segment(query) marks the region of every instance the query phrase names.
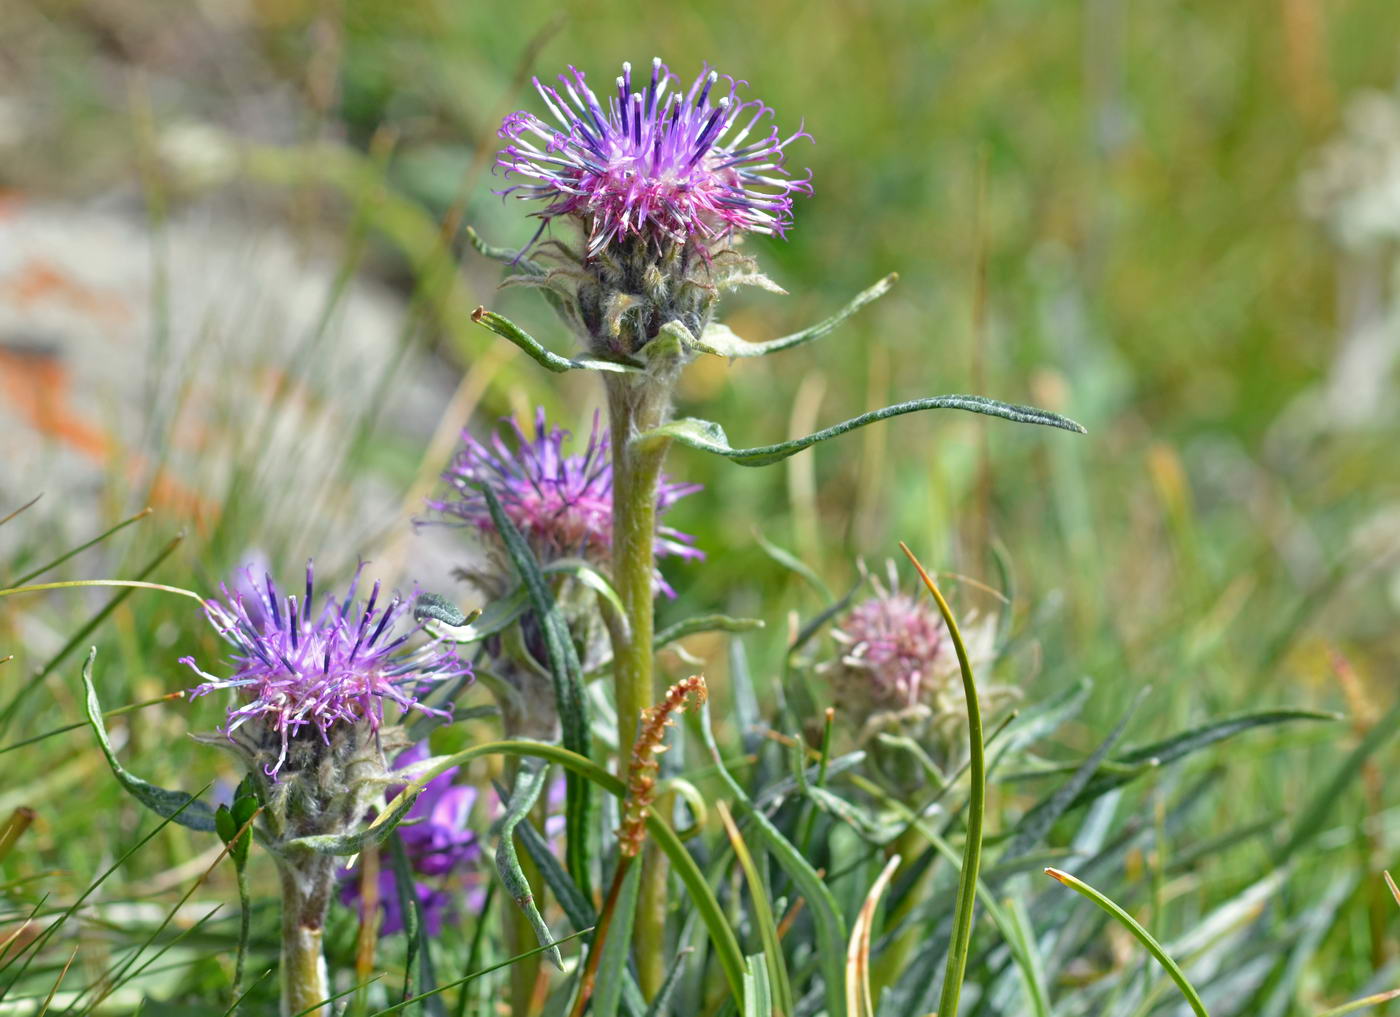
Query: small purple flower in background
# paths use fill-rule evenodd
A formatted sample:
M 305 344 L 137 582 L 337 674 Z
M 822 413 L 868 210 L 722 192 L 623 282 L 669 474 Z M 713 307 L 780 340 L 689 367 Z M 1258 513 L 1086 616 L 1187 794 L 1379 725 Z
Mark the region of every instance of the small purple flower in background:
M 480 838 L 467 826 L 479 793 L 475 787 L 453 784 L 459 768 L 450 768 L 430 781 L 409 810 L 398 832 L 413 872 L 427 877 L 442 877 L 467 870 L 482 856 Z M 415 881 L 414 888 L 428 935 L 439 934 L 444 922 L 455 913 L 453 896 L 444 889 Z M 378 900 L 384 916 L 379 932 L 381 936 L 397 933 L 405 924 L 395 875 L 383 857 L 378 877 Z M 347 870 L 341 874 L 346 880 L 341 891 L 342 903 L 358 907 L 364 920 L 359 871 Z M 423 742 L 397 756 L 393 766 L 398 771 L 429 758 L 428 744 Z M 485 894 L 479 885 L 469 885 L 465 902 L 469 912 L 480 908 Z M 390 787 L 385 798 L 390 801 L 404 788 Z
M 231 658 L 235 673 L 224 679 L 200 669 L 191 656 L 180 660 L 206 680 L 192 691 L 191 698 L 226 689 L 240 692 L 244 701 L 230 708 L 223 731 L 231 738 L 237 729 L 257 720 L 266 726 L 281 745 L 275 762 L 263 768 L 274 777 L 286 759 L 290 741 L 307 731 L 327 744 L 336 725 L 365 725 L 374 732 L 383 724 L 385 699 L 402 709 L 447 716 L 441 711 L 422 705 L 417 698 L 425 685 L 472 673 L 471 668 L 450 649 L 434 640 L 414 651 L 404 648 L 419 626 L 398 632 L 399 624 L 410 611 L 411 603 L 396 596 L 380 607 L 381 584 L 375 583 L 367 602 L 358 605 L 355 595 L 363 565 L 356 572 L 342 601 L 329 596 L 319 614 L 312 615 L 315 596 L 312 564 L 308 562 L 303 596 L 280 596 L 271 576 L 264 575 L 261 587 L 248 576 L 253 595 L 222 587 L 224 601 L 206 600 L 206 615 L 222 637 L 236 649 Z
M 534 182 L 512 186 L 501 193 L 550 202 L 538 215 L 547 221 L 558 216 L 579 215 L 588 223 L 587 257 L 595 256 L 605 245 L 634 235 L 683 243 L 692 238 L 708 241 L 738 231 L 782 236 L 790 224 L 793 193 L 811 194 L 809 179 L 792 179 L 783 166 L 785 148 L 799 137 L 811 137 L 800 129 L 784 140 L 777 128 L 760 122 L 774 111 L 758 100 L 740 101 L 736 90 L 744 83 L 725 76 L 704 68 L 685 94 L 668 90 L 675 78 L 657 57 L 652 64 L 650 79 L 634 91 L 630 64 L 624 63 L 614 92 L 601 102 L 576 68 L 559 77 L 563 89 L 533 82 L 559 128 L 524 110 L 510 115 L 503 122 L 498 136 L 510 142 L 498 155 L 497 166 Z
M 514 438 L 509 443 L 498 430 L 485 445 L 464 432 L 461 447 L 442 477 L 457 495 L 450 499 L 429 499 L 428 508 L 494 535 L 496 531 L 485 499 L 474 485 L 487 485 L 495 493 L 503 509 L 543 563 L 574 555 L 599 564 L 607 561 L 611 552 L 613 479 L 606 432 L 600 432 L 596 415 L 587 445 L 581 454 L 566 455 L 563 450 L 568 431 L 549 428 L 542 408 L 536 414 L 535 439 L 529 440 L 514 421 L 507 421 Z M 690 545 L 694 538 L 664 526 L 657 528 L 655 555 L 699 559 L 704 554 Z M 670 483 L 663 479 L 657 493 L 657 511 L 662 513 L 681 498 L 700 489 L 700 485 Z M 671 597 L 674 593 L 657 572 L 656 587 Z

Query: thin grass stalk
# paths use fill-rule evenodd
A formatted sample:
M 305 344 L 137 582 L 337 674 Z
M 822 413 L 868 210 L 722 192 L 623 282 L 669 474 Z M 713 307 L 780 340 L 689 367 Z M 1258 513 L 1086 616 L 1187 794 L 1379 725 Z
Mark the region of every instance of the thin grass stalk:
M 940 1017 L 956 1017 L 961 989 L 969 953 L 981 856 L 986 797 L 986 773 L 982 722 L 973 673 L 962 638 L 951 610 L 936 584 L 907 545 L 901 542 L 900 547 L 915 567 L 925 585 L 937 603 L 951 637 L 961 670 L 968 720 L 970 745 L 969 766 L 969 795 L 963 865 L 960 872 L 954 924 L 938 1011 Z
M 1209 1017 L 1207 1012 L 1198 994 L 1178 965 L 1150 933 L 1118 905 L 1095 888 L 1064 871 L 1046 867 L 1045 873 L 1064 885 L 1087 897 L 1112 917 L 1142 943 L 1178 986 L 1197 1017 Z

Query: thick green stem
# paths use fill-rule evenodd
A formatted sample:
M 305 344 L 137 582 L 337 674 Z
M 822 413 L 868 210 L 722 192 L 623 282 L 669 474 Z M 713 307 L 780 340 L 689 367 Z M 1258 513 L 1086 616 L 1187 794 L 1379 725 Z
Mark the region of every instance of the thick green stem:
M 332 1008 L 329 1004 L 320 1006 L 331 994 L 322 944 L 326 911 L 333 887 L 334 861 L 326 856 L 309 855 L 298 864 L 283 860 L 279 864 L 283 898 L 281 968 L 282 999 L 281 1017 L 294 1017 L 303 1013 L 310 1017 L 331 1017 Z
M 626 781 L 628 764 L 642 711 L 655 701 L 653 640 L 654 636 L 654 583 L 657 486 L 669 441 L 654 442 L 640 448 L 631 438 L 665 423 L 669 412 L 670 386 L 651 378 L 640 381 L 625 377 L 607 379 L 613 471 L 613 582 L 626 615 L 627 631 L 614 644 L 614 687 L 618 718 L 618 775 Z M 650 851 L 643 860 L 640 909 L 634 926 L 639 983 L 645 996 L 650 999 L 665 981 L 665 931 L 667 866 L 660 856 Z

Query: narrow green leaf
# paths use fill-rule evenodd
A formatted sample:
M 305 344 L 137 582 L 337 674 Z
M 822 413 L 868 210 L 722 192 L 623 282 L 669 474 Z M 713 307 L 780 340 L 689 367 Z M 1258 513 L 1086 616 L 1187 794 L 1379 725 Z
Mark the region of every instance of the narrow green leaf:
M 1323 829 L 1325 818 L 1339 800 L 1344 799 L 1346 790 L 1353 785 L 1357 773 L 1369 757 L 1400 731 L 1400 700 L 1381 719 L 1373 725 L 1355 748 L 1337 768 L 1325 785 L 1320 788 L 1301 812 L 1290 835 L 1274 854 L 1275 861 L 1279 864 L 1296 856 L 1297 852 Z
M 403 932 L 406 948 L 402 997 L 407 998 L 415 993 L 414 973 L 417 972 L 416 990 L 420 996 L 425 996 L 425 1011 L 432 1017 L 446 1017 L 446 1009 L 440 996 L 434 993 L 437 980 L 431 953 L 429 933 L 423 915 L 423 909 L 416 890 L 413 871 L 401 835 L 389 840 L 390 856 L 401 913 L 404 917 Z
M 1145 762 L 1150 760 L 1162 765 L 1184 757 L 1203 748 L 1249 729 L 1300 720 L 1314 720 L 1337 721 L 1343 718 L 1337 713 L 1298 709 L 1277 709 L 1221 719 L 1156 743 L 1130 749 L 1113 761 L 1125 764 Z
M 696 714 L 702 742 L 711 756 L 715 771 L 735 801 L 735 808 L 745 816 L 759 833 L 768 849 L 805 898 L 812 913 L 816 931 L 818 960 L 823 976 L 829 1017 L 847 1017 L 845 998 L 845 956 L 847 929 L 832 893 L 804 856 L 752 802 L 724 765 L 710 722 L 709 708 L 707 703 Z
M 527 543 L 502 508 L 496 495 L 489 485 L 481 485 L 479 489 L 487 502 L 493 522 L 522 581 L 542 630 L 565 747 L 585 758 L 590 756 L 589 714 L 578 657 L 567 626 L 556 607 L 552 594 Z M 591 895 L 589 854 L 592 842 L 591 801 L 587 783 L 576 775 L 566 775 L 566 863 L 570 874 L 586 897 Z
M 1179 967 L 1160 944 L 1130 915 L 1110 899 L 1088 884 L 1065 872 L 1052 868 L 1046 868 L 1045 873 L 1089 899 L 1106 912 L 1143 944 L 1174 981 L 1193 1010 L 1200 1017 L 1208 1017 L 1208 1013 L 1195 990 Z
M 754 631 L 765 627 L 765 622 L 760 619 L 734 617 L 716 613 L 690 617 L 661 630 L 654 638 L 654 647 L 658 649 L 694 634 L 716 631 L 735 633 Z
M 122 584 L 120 591 L 75 632 L 30 681 L 24 682 L 0 712 L 0 737 L 5 734 L 26 697 L 41 687 L 44 680 L 127 598 L 135 587 L 128 584 Z M 136 580 L 141 581 L 154 572 L 179 545 L 184 538 L 181 533 L 163 546 L 137 574 Z M 197 601 L 199 596 L 192 594 Z
M 688 947 L 679 951 L 671 966 L 661 987 L 651 1004 L 646 1010 L 645 1017 L 664 1017 L 669 1011 L 670 1000 L 684 970 L 685 961 L 693 949 Z
M 749 890 L 752 909 L 752 920 L 758 931 L 768 972 L 769 983 L 774 993 L 777 1012 L 784 1014 L 792 1013 L 792 991 L 770 901 L 771 894 L 724 802 L 718 801 L 716 806 Z
M 592 930 L 583 930 L 544 945 L 526 951 L 442 985 L 374 1012 L 370 1017 L 388 1017 L 393 1014 L 401 1013 L 410 1007 L 444 991 L 464 985 L 484 976 L 528 958 L 550 950 L 556 950 L 560 946 L 578 938 Z M 330 998 L 333 1000 L 357 991 L 362 986 L 356 986 Z M 294 1017 L 304 1017 L 312 1011 L 306 1010 Z M 375 975 L 369 982 L 379 979 L 380 975 Z
M 707 327 L 695 347 L 702 352 L 729 358 L 759 357 L 797 347 L 824 337 L 862 308 L 885 294 L 898 279 L 898 274 L 891 273 L 859 294 L 832 316 L 817 324 L 795 333 L 777 339 L 755 343 L 744 341 L 723 324 L 716 322 Z
M 1148 690 L 1143 688 L 1137 695 L 1109 734 L 1086 760 L 1081 763 L 1068 781 L 1025 813 L 1017 827 L 1015 838 L 1000 861 L 1004 863 L 1024 854 L 1039 844 L 1060 817 L 1082 798 L 1082 794 L 1100 768 L 1108 753 L 1122 736 L 1131 718 Z
M 540 943 L 545 944 L 551 941 L 552 935 L 535 902 L 533 891 L 523 873 L 514 844 L 514 831 L 538 799 L 545 782 L 547 767 L 541 760 L 527 759 L 520 764 L 502 816 L 498 823 L 499 840 L 495 855 L 496 868 L 505 887 L 527 918 Z M 556 950 L 548 955 L 556 967 L 562 970 L 562 958 Z
M 795 573 L 807 582 L 828 605 L 833 601 L 834 597 L 830 589 L 814 569 L 792 552 L 768 540 L 761 532 L 755 529 L 755 538 L 760 548 L 777 563 Z
M 85 692 L 85 705 L 88 721 L 94 732 L 101 750 L 117 780 L 127 792 L 158 815 L 198 832 L 216 832 L 216 822 L 213 810 L 187 793 L 161 788 L 133 775 L 123 768 L 117 759 L 104 726 L 101 708 L 92 679 L 91 673 L 97 649 L 93 646 L 82 669 L 82 681 Z
M 647 817 L 647 830 L 652 841 L 666 854 L 674 873 L 686 887 L 686 899 L 694 908 L 705 926 L 726 979 L 736 998 L 743 997 L 744 960 L 735 935 L 707 879 L 670 825 L 654 814 Z M 622 781 L 586 757 L 564 748 L 546 743 L 517 740 L 485 743 L 440 759 L 424 772 L 391 803 L 391 808 L 401 799 L 421 792 L 423 786 L 449 768 L 466 765 L 477 758 L 496 754 L 544 759 L 559 764 L 619 799 L 626 796 L 626 788 Z
M 594 1017 L 616 1017 L 622 995 L 623 980 L 630 951 L 642 865 L 630 865 L 623 879 L 611 927 L 603 946 L 597 974 L 596 989 L 592 1002 Z
M 718 455 L 744 466 L 761 467 L 781 461 L 814 445 L 875 422 L 913 412 L 938 409 L 956 409 L 998 417 L 1016 422 L 1054 427 L 1078 433 L 1085 433 L 1085 428 L 1068 418 L 1036 408 L 1005 403 L 976 395 L 946 395 L 910 401 L 875 410 L 806 436 L 771 445 L 740 449 L 732 448 L 722 427 L 716 423 L 695 418 L 683 418 L 638 435 L 633 441 L 646 444 L 669 439 L 694 449 Z
M 908 547 L 901 541 L 900 547 L 918 572 L 925 586 L 936 601 L 952 641 L 960 667 L 969 727 L 969 794 L 963 862 L 959 875 L 955 917 L 938 1012 L 943 1017 L 956 1017 L 970 946 L 981 858 L 986 792 L 985 747 L 979 703 L 973 673 L 957 623 L 946 601 L 934 581 Z
M 642 370 L 638 365 L 584 355 L 576 358 L 566 358 L 552 352 L 508 319 L 479 306 L 472 314 L 472 320 L 514 344 L 542 366 L 554 373 L 564 373 L 571 370 L 592 370 L 619 373 L 635 373 Z
M 592 903 L 582 895 L 541 834 L 528 819 L 516 827 L 516 834 L 539 870 L 545 882 L 576 929 L 593 928 L 597 919 Z M 646 1009 L 646 1002 L 630 970 L 624 968 L 621 973 L 623 983 L 621 1005 L 629 1017 L 641 1017 Z
M 88 549 L 100 543 L 126 527 L 145 518 L 153 512 L 152 508 L 148 507 L 134 515 L 116 524 L 97 536 L 71 549 L 60 556 L 14 580 L 12 585 L 18 587 L 23 586 Z

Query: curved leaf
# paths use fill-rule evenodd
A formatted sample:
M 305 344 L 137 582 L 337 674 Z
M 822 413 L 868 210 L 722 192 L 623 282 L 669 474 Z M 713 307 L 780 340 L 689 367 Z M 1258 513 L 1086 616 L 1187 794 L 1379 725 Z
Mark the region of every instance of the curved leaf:
M 528 606 L 528 592 L 522 585 L 508 596 L 490 603 L 482 610 L 469 615 L 462 612 L 448 599 L 435 594 L 421 594 L 415 604 L 414 617 L 435 637 L 459 644 L 476 642 L 501 632 L 524 614 Z
M 552 594 L 527 543 L 502 508 L 496 495 L 487 484 L 478 487 L 485 498 L 494 524 L 521 579 L 543 634 L 562 732 L 563 746 L 587 759 L 590 753 L 589 715 L 578 657 L 567 626 L 556 607 Z M 577 776 L 569 775 L 566 779 L 566 860 L 570 874 L 586 897 L 592 892 L 588 859 L 592 835 L 591 798 L 587 784 Z
M 1086 434 L 1085 428 L 1068 418 L 1037 408 L 1006 403 L 976 395 L 946 395 L 904 402 L 866 413 L 806 436 L 771 445 L 740 449 L 732 448 L 722 427 L 716 423 L 695 418 L 683 418 L 641 434 L 632 440 L 645 444 L 670 439 L 688 447 L 722 456 L 743 466 L 760 467 L 779 462 L 811 446 L 875 422 L 908 413 L 937 409 L 956 409 L 998 417 L 1020 423 L 1043 425 Z
M 540 760 L 526 758 L 519 766 L 513 787 L 506 802 L 506 811 L 499 823 L 499 841 L 495 854 L 495 861 L 498 873 L 507 890 L 526 916 L 540 944 L 547 945 L 552 941 L 552 935 L 535 902 L 533 892 L 521 869 L 514 843 L 514 831 L 538 799 L 544 785 L 548 767 Z M 558 969 L 563 969 L 562 958 L 556 948 L 549 952 L 549 957 Z
M 762 619 L 734 617 L 716 613 L 691 617 L 669 626 L 657 633 L 654 639 L 654 646 L 658 649 L 687 636 L 704 632 L 718 631 L 735 633 L 752 631 L 766 627 Z
M 1128 750 L 1112 762 L 1133 768 L 1110 773 L 1101 771 L 1083 790 L 1074 803 L 1078 805 L 1131 781 L 1148 770 L 1169 764 L 1210 745 L 1253 728 L 1300 720 L 1339 720 L 1338 714 L 1300 709 L 1279 709 L 1225 718 L 1160 741 Z
M 759 357 L 797 347 L 824 337 L 862 308 L 887 293 L 898 279 L 897 273 L 891 273 L 859 294 L 832 316 L 804 330 L 773 340 L 755 343 L 745 341 L 721 323 L 715 322 L 706 328 L 701 338 L 693 343 L 694 347 L 702 352 L 729 358 Z
M 385 812 L 381 813 L 368 827 L 350 834 L 338 835 L 315 835 L 292 839 L 279 845 L 279 849 L 284 851 L 301 849 L 324 855 L 345 856 L 357 854 L 368 844 L 382 843 L 404 818 L 423 788 L 409 788 L 414 793 L 398 795 Z
M 1125 911 L 1109 898 L 1088 884 L 1065 872 L 1052 868 L 1046 868 L 1045 873 L 1064 885 L 1087 897 L 1111 916 L 1141 942 L 1175 982 L 1197 1017 L 1208 1017 L 1207 1011 L 1195 990 L 1175 962 L 1156 939 Z
M 959 874 L 955 920 L 949 948 L 938 1012 L 943 1017 L 956 1017 L 970 946 L 982 848 L 986 793 L 985 741 L 973 671 L 954 615 L 938 587 L 908 546 L 901 542 L 901 549 L 913 564 L 925 586 L 936 602 L 950 636 L 960 667 L 969 728 L 969 793 L 963 861 Z
M 653 813 L 646 820 L 649 836 L 667 856 L 674 872 L 687 889 L 686 898 L 695 908 L 709 935 L 719 963 L 736 1000 L 743 997 L 745 964 L 736 936 L 704 874 L 670 825 Z M 441 759 L 421 773 L 399 797 L 420 793 L 424 785 L 451 767 L 463 766 L 480 757 L 496 754 L 541 758 L 561 765 L 619 799 L 627 795 L 624 783 L 585 756 L 548 743 L 517 740 L 485 743 Z
M 817 952 L 824 982 L 828 1014 L 832 1017 L 848 1017 L 845 1006 L 845 953 L 847 929 L 833 894 L 806 858 L 755 805 L 725 766 L 712 730 L 708 705 L 704 705 L 697 713 L 702 742 L 712 759 L 714 770 L 735 800 L 736 809 L 752 822 L 768 849 L 805 898 L 812 913 L 818 944 Z
M 511 342 L 542 366 L 555 373 L 564 373 L 571 370 L 585 369 L 621 373 L 634 373 L 641 370 L 637 365 L 587 356 L 572 359 L 563 357 L 547 349 L 539 342 L 508 319 L 479 305 L 472 313 L 472 320 Z
M 538 263 L 523 256 L 523 251 L 517 251 L 504 247 L 488 244 L 472 226 L 466 226 L 464 231 L 469 242 L 474 249 L 487 258 L 501 262 L 532 276 L 542 276 L 546 274 L 546 269 Z
M 161 817 L 200 832 L 217 832 L 215 813 L 210 807 L 187 793 L 161 788 L 133 775 L 123 768 L 117 759 L 104 726 L 101 706 L 90 674 L 97 652 L 93 646 L 81 671 L 85 695 L 84 702 L 88 721 L 96 736 L 101 750 L 117 780 L 128 793 Z

